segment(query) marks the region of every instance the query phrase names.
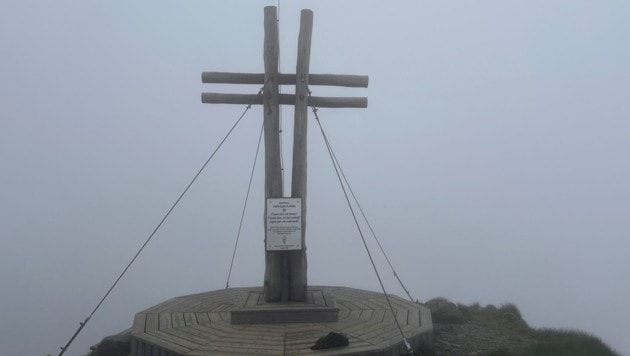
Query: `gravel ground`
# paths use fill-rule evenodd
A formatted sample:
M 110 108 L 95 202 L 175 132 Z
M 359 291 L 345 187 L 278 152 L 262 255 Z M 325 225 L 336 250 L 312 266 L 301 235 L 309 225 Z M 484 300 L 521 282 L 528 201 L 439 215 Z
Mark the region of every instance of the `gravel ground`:
M 503 349 L 513 351 L 522 349 L 534 343 L 534 339 L 525 335 L 509 330 L 499 330 L 479 325 L 473 322 L 469 322 L 464 324 L 434 324 L 434 353 L 439 356 L 446 355 L 460 356 L 485 355 L 490 352 Z

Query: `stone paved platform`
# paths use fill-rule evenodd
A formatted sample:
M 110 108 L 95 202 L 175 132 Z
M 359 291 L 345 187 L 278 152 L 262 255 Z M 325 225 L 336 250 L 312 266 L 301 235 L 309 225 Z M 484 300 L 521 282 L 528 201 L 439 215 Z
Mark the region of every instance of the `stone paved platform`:
M 173 298 L 135 315 L 132 331 L 132 356 L 156 355 L 171 356 L 189 355 L 194 356 L 219 355 L 399 355 L 405 352 L 401 335 L 383 295 L 379 293 L 343 287 L 311 286 L 309 290 L 309 295 L 334 297 L 334 307 L 339 308 L 337 321 L 311 322 L 287 322 L 234 324 L 231 319 L 233 311 L 243 307 L 243 300 L 249 300 L 251 295 L 262 292 L 262 288 L 233 288 Z M 396 317 L 409 343 L 414 347 L 431 342 L 432 326 L 430 311 L 424 306 L 390 295 Z M 326 350 L 313 351 L 309 349 L 318 339 L 332 331 L 344 333 L 349 337 L 349 346 Z M 326 301 L 313 299 L 313 304 L 333 306 Z M 264 307 L 257 304 L 256 308 Z M 292 308 L 298 307 L 293 303 Z

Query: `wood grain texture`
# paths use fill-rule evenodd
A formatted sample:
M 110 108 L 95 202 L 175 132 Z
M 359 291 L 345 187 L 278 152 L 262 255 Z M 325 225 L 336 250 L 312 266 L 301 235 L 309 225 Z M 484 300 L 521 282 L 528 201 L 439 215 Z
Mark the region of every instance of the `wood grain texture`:
M 298 47 L 296 71 L 295 94 L 293 150 L 291 197 L 301 199 L 301 229 L 302 249 L 289 252 L 289 269 L 290 301 L 305 301 L 307 286 L 307 272 L 306 241 L 305 237 L 306 231 L 307 185 L 307 140 L 309 89 L 309 76 L 311 44 L 313 21 L 313 14 L 311 10 L 301 10 L 300 29 L 298 39 Z
M 247 73 L 225 72 L 202 72 L 202 83 L 209 84 L 255 84 L 264 85 L 264 73 Z M 368 88 L 369 77 L 364 75 L 347 75 L 325 74 L 309 74 L 309 85 L 328 86 L 349 87 Z M 278 81 L 280 85 L 294 85 L 296 81 L 296 74 L 287 74 L 279 73 L 279 79 Z
M 265 198 L 279 198 L 283 196 L 281 161 L 280 152 L 279 121 L 279 102 L 278 67 L 279 45 L 277 15 L 277 8 L 268 5 L 264 10 L 264 65 L 265 69 L 264 102 L 264 130 L 265 152 Z M 283 275 L 286 280 L 286 271 L 283 271 L 282 255 L 275 251 L 266 251 L 265 256 L 264 292 L 266 301 L 278 301 L 283 299 Z M 265 204 L 265 213 L 263 217 L 266 231 L 266 200 Z
M 201 94 L 201 99 L 202 103 L 213 104 L 230 104 L 253 105 L 260 105 L 264 104 L 264 97 L 253 94 L 236 94 L 220 93 L 206 92 Z M 367 97 L 326 97 L 312 96 L 307 99 L 307 106 L 311 107 L 326 108 L 366 108 L 368 104 Z M 280 94 L 278 98 L 279 104 L 284 105 L 294 105 L 296 99 L 294 94 Z

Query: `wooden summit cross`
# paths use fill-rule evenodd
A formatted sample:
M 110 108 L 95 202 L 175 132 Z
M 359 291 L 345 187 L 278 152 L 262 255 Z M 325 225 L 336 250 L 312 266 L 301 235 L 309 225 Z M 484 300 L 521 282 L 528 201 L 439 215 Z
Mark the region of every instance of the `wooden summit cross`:
M 204 72 L 202 76 L 202 83 L 243 84 L 263 84 L 263 95 L 257 95 L 202 93 L 202 103 L 223 104 L 264 104 L 265 176 L 265 216 L 266 244 L 264 286 L 265 302 L 295 301 L 300 302 L 306 301 L 307 289 L 307 264 L 305 248 L 306 188 L 307 106 L 318 107 L 341 108 L 347 107 L 362 108 L 367 107 L 367 97 L 310 97 L 309 85 L 320 85 L 354 87 L 368 87 L 368 76 L 351 75 L 309 74 L 310 52 L 313 17 L 312 10 L 302 10 L 301 14 L 296 74 L 281 74 L 278 69 L 279 46 L 277 8 L 269 6 L 264 8 L 264 74 L 246 73 Z M 301 219 L 295 232 L 300 233 L 298 249 L 269 249 L 269 203 L 283 197 L 282 174 L 280 160 L 280 152 L 279 117 L 280 105 L 295 105 L 291 198 L 298 198 L 297 209 L 301 206 L 301 212 L 296 213 Z M 279 85 L 295 85 L 295 94 L 279 94 Z

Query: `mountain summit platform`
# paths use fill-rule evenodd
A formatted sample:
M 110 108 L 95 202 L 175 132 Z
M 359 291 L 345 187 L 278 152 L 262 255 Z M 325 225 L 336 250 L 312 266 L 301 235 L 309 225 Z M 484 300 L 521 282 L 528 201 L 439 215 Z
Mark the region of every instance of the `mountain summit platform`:
M 404 343 L 391 311 L 383 294 L 357 289 L 342 287 L 310 286 L 308 290 L 308 300 L 304 303 L 265 303 L 261 301 L 262 288 L 232 288 L 178 297 L 168 300 L 135 315 L 132 331 L 131 356 L 162 356 L 249 355 L 400 355 L 406 352 Z M 424 306 L 390 295 L 395 315 L 409 344 L 415 348 L 421 345 L 429 345 L 432 340 L 432 324 L 430 311 Z M 344 333 L 349 339 L 349 346 L 320 350 L 309 349 L 320 338 L 330 332 Z

